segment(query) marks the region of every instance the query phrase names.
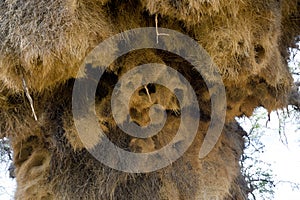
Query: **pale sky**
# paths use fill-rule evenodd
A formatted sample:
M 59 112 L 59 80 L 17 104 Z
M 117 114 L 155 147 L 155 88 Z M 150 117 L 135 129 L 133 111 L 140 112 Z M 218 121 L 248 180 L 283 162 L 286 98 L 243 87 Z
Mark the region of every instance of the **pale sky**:
M 278 125 L 279 121 L 276 113 L 272 112 L 270 120 L 266 125 L 268 118 L 267 113 L 264 119 L 259 120 L 262 127 L 260 130 L 264 132 L 264 133 L 260 141 L 265 145 L 264 153 L 260 154 L 259 159 L 271 164 L 271 168 L 273 171 L 273 173 L 276 177 L 275 181 L 289 181 L 300 184 L 300 142 L 300 124 L 295 121 L 296 119 L 289 120 L 289 121 L 285 126 L 285 132 L 287 139 L 288 145 L 286 145 L 281 142 L 280 135 L 278 131 Z M 293 190 L 289 184 L 285 183 L 281 183 L 276 186 L 275 191 L 275 196 L 274 200 L 300 200 L 300 190 Z M 241 120 L 243 128 L 248 132 L 251 127 L 250 120 L 246 118 Z M 265 109 L 260 108 L 256 113 L 266 113 Z
M 9 163 L 0 163 L 0 199 L 3 200 L 13 200 L 14 191 L 15 191 L 16 184 L 14 179 L 9 178 L 9 174 L 8 170 L 9 166 Z

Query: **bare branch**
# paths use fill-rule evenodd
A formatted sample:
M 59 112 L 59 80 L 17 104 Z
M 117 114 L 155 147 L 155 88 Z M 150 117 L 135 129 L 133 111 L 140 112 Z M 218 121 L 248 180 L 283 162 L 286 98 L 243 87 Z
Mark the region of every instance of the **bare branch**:
M 156 33 L 157 45 L 159 41 L 159 39 L 158 41 L 159 36 L 169 36 L 169 34 L 163 33 L 159 33 L 158 28 L 158 16 L 156 13 L 155 18 L 155 23 L 156 29 Z
M 31 108 L 35 121 L 36 121 L 38 120 L 36 115 L 35 110 L 33 105 L 33 101 L 30 95 L 26 82 L 23 76 L 22 81 L 24 90 L 27 98 L 30 104 Z
M 288 102 L 289 105 L 293 106 L 296 110 L 300 111 L 300 91 L 299 93 L 300 82 L 295 82 L 293 87 L 292 87 L 291 91 L 289 95 Z

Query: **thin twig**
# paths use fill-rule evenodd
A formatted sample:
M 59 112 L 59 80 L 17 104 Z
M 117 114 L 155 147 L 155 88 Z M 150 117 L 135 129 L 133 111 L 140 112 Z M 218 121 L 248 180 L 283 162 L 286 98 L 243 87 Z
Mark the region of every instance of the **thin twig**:
M 159 33 L 158 28 L 158 16 L 156 13 L 155 17 L 155 21 L 156 31 L 156 37 L 157 43 L 158 45 L 158 40 L 159 36 L 169 36 L 169 34 L 163 33 Z
M 149 99 L 150 103 L 152 103 L 152 100 L 148 89 L 147 86 L 144 86 L 145 89 Z
M 37 118 L 33 104 L 33 101 L 30 95 L 26 82 L 24 78 L 25 77 L 22 77 L 22 81 L 24 90 L 27 98 L 30 104 L 31 108 L 35 121 L 39 120 Z
M 278 111 L 277 109 L 276 113 L 279 121 L 278 125 L 280 140 L 282 144 L 284 144 L 287 148 L 288 146 L 288 142 L 287 137 L 285 131 L 285 117 L 282 118 L 282 121 Z M 283 126 L 282 124 L 283 122 Z

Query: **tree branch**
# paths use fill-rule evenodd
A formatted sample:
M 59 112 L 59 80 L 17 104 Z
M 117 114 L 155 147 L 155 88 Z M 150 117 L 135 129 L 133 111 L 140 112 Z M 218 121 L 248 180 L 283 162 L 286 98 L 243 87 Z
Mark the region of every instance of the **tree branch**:
M 293 87 L 292 88 L 290 95 L 289 94 L 288 104 L 293 106 L 297 109 L 295 110 L 299 110 L 300 112 L 300 91 L 299 93 L 300 82 L 295 82 Z

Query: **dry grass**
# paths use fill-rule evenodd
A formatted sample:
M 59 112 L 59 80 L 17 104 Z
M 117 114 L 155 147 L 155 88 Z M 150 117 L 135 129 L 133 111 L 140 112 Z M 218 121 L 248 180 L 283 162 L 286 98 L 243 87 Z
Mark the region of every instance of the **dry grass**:
M 240 1 L 210 0 L 140 0 L 120 1 L 98 0 L 59 0 L 37 1 L 11 0 L 0 2 L 0 137 L 10 137 L 14 152 L 18 187 L 16 194 L 16 199 L 148 199 L 206 199 L 207 195 L 222 198 L 229 196 L 242 199 L 244 194 L 241 188 L 238 160 L 243 148 L 242 131 L 234 121 L 234 116 L 251 115 L 254 108 L 262 105 L 270 111 L 287 105 L 287 96 L 292 86 L 292 79 L 287 67 L 288 47 L 294 47 L 299 40 L 299 0 Z M 202 160 L 198 160 L 198 153 L 210 119 L 210 97 L 204 82 L 189 63 L 181 58 L 165 52 L 153 50 L 134 51 L 120 58 L 111 65 L 97 90 L 96 110 L 100 125 L 111 140 L 124 149 L 135 152 L 146 152 L 163 147 L 173 138 L 180 122 L 177 102 L 169 91 L 157 85 L 154 93 L 146 92 L 145 96 L 140 96 L 137 90 L 132 97 L 130 107 L 137 112 L 131 113 L 133 119 L 142 125 L 147 124 L 149 107 L 155 102 L 161 103 L 168 111 L 168 120 L 166 126 L 157 136 L 146 140 L 129 137 L 117 128 L 110 111 L 110 104 L 112 87 L 121 76 L 135 66 L 151 62 L 166 64 L 176 69 L 185 76 L 195 89 L 201 111 L 201 124 L 196 139 L 184 156 L 167 168 L 148 174 L 129 174 L 113 170 L 96 161 L 87 151 L 78 137 L 72 118 L 72 88 L 78 69 L 87 53 L 100 42 L 112 35 L 132 28 L 152 26 L 170 28 L 189 35 L 205 48 L 219 68 L 227 93 L 227 121 L 221 137 L 212 152 Z M 32 97 L 38 122 L 33 119 L 30 102 L 26 99 L 26 95 Z M 185 50 L 185 44 L 174 40 L 173 46 L 180 50 Z M 29 92 L 24 92 L 22 81 L 23 77 Z M 95 145 L 92 140 L 89 149 Z

